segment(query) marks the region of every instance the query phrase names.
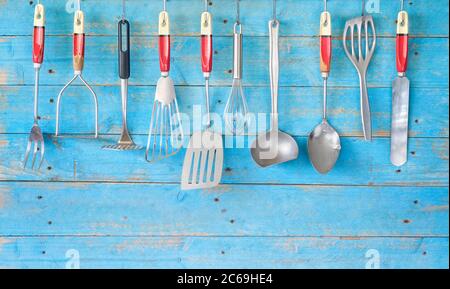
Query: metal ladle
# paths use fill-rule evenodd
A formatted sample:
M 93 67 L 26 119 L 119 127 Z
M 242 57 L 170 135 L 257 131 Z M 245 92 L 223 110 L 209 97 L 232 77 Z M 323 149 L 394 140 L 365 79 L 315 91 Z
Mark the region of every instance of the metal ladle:
M 326 10 L 326 0 L 325 1 L 325 10 L 321 16 L 321 27 L 320 31 L 321 51 L 321 69 L 323 80 L 323 118 L 321 123 L 314 128 L 309 137 L 308 142 L 308 152 L 310 160 L 317 171 L 323 174 L 328 173 L 334 166 L 339 156 L 341 148 L 340 138 L 337 132 L 327 121 L 327 82 L 330 70 L 332 49 L 331 38 L 331 15 Z
M 290 135 L 278 130 L 278 98 L 279 76 L 279 21 L 275 18 L 269 22 L 270 40 L 270 74 L 271 84 L 272 106 L 272 113 L 271 117 L 272 121 L 271 128 L 269 132 L 259 135 L 258 137 L 252 145 L 251 152 L 253 158 L 256 163 L 262 167 L 265 167 L 297 159 L 299 152 L 298 146 L 295 140 Z

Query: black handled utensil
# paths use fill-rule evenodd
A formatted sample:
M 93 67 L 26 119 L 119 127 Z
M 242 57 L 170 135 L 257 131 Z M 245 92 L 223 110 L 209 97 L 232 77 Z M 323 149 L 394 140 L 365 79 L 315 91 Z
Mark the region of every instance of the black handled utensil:
M 129 150 L 139 150 L 143 148 L 135 144 L 132 139 L 129 133 L 127 126 L 127 109 L 128 87 L 128 81 L 130 77 L 130 26 L 129 22 L 125 18 L 125 12 L 124 15 L 118 23 L 118 41 L 119 75 L 121 83 L 122 112 L 122 131 L 121 136 L 117 144 L 113 145 L 109 145 L 103 146 L 103 149 L 116 150 L 122 151 Z

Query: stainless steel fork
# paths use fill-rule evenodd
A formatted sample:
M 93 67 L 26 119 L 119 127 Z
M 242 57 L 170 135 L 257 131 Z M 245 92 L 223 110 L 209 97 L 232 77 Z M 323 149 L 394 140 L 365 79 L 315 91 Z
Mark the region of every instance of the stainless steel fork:
M 45 10 L 42 4 L 38 3 L 35 8 L 33 40 L 33 60 L 35 72 L 34 104 L 34 123 L 28 138 L 28 142 L 23 165 L 24 169 L 26 168 L 32 145 L 34 145 L 31 169 L 34 169 L 35 162 L 39 151 L 40 153 L 40 160 L 37 169 L 38 171 L 41 167 L 44 160 L 45 147 L 45 143 L 41 128 L 39 127 L 38 120 L 39 120 L 38 113 L 39 78 L 39 74 L 40 68 L 43 62 L 44 54 L 45 32 Z

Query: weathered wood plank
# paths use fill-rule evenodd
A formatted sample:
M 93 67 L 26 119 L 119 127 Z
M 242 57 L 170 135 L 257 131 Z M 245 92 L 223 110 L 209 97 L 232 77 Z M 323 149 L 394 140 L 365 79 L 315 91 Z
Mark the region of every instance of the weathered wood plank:
M 252 237 L 238 238 L 220 237 L 216 238 L 200 237 L 91 237 L 87 238 L 69 237 L 19 237 L 17 238 L 0 238 L 0 268 L 50 268 L 54 269 L 77 268 L 175 268 L 183 269 L 194 268 L 337 268 L 352 268 L 357 269 L 372 268 L 371 264 L 379 264 L 380 269 L 433 268 L 448 269 L 449 265 L 448 258 L 449 238 L 353 238 L 349 239 L 329 238 L 264 238 Z
M 341 156 L 334 170 L 325 176 L 316 173 L 309 162 L 306 151 L 306 137 L 296 138 L 300 148 L 300 155 L 298 160 L 261 170 L 253 161 L 248 148 L 225 149 L 225 156 L 223 184 L 242 183 L 307 184 L 386 185 L 448 186 L 448 174 L 449 158 L 448 151 L 449 143 L 448 138 L 410 139 L 408 163 L 400 169 L 392 166 L 389 159 L 390 141 L 386 138 L 379 138 L 369 143 L 360 138 L 343 138 Z M 46 137 L 46 162 L 41 173 L 22 169 L 22 161 L 26 147 L 27 135 L 0 135 L 0 153 L 2 157 L 0 165 L 0 180 L 92 181 L 143 182 L 179 182 L 185 152 L 183 150 L 173 157 L 155 164 L 146 164 L 143 151 L 119 152 L 102 150 L 100 146 L 117 142 L 117 136 L 102 136 L 101 141 L 81 139 L 64 139 L 52 140 L 50 136 Z M 135 136 L 135 142 L 145 145 L 147 140 L 145 136 Z
M 319 41 L 315 38 L 290 37 L 281 39 L 280 48 L 280 86 L 322 86 L 322 81 L 319 70 Z M 449 41 L 444 38 L 423 39 L 417 38 L 410 41 L 411 54 L 409 64 L 408 76 L 415 87 L 439 87 L 448 88 Z M 0 61 L 2 65 L 0 72 L 0 85 L 30 85 L 34 83 L 34 73 L 31 61 L 31 37 L 0 37 Z M 117 38 L 112 36 L 104 37 L 87 37 L 86 50 L 86 64 L 84 72 L 85 77 L 91 84 L 104 85 L 118 85 L 117 62 Z M 200 66 L 200 43 L 198 38 L 188 37 L 174 37 L 173 43 L 171 75 L 176 85 L 203 85 L 204 81 Z M 72 61 L 72 42 L 71 37 L 50 37 L 47 42 L 46 59 L 42 70 L 51 72 L 41 76 L 41 84 L 63 86 L 73 74 Z M 134 85 L 155 85 L 160 76 L 156 37 L 135 37 L 132 44 L 132 76 L 129 82 Z M 268 62 L 269 56 L 268 37 L 249 37 L 244 40 L 244 85 L 249 86 L 269 86 Z M 390 87 L 396 75 L 395 58 L 395 39 L 380 38 L 377 49 L 368 71 L 369 87 Z M 213 85 L 227 86 L 231 84 L 232 54 L 232 37 L 216 37 L 215 44 L 216 51 L 213 75 L 211 80 Z M 335 40 L 332 74 L 329 80 L 331 86 L 359 87 L 358 77 L 355 69 L 345 54 L 340 40 Z M 436 51 L 441 52 L 436 58 Z
M 448 137 L 448 88 L 413 88 L 411 90 L 410 137 Z M 280 126 L 285 132 L 297 136 L 307 136 L 320 120 L 322 113 L 322 88 L 294 87 L 280 89 Z M 0 133 L 28 133 L 32 123 L 32 106 L 33 87 L 0 87 Z M 342 136 L 362 136 L 359 94 L 359 88 L 338 88 L 329 89 L 328 110 L 329 120 Z M 79 117 L 80 115 L 91 116 L 93 111 L 91 98 L 84 89 L 79 93 L 73 89 L 69 89 L 63 101 L 62 108 L 64 130 L 73 132 L 86 131 L 92 127 L 93 119 L 89 117 Z M 155 87 L 132 86 L 129 92 L 128 119 L 130 132 L 137 134 L 147 134 L 148 130 Z M 95 87 L 100 103 L 100 132 L 110 134 L 119 134 L 121 129 L 121 104 L 119 87 Z M 392 93 L 390 88 L 375 88 L 370 90 L 374 135 L 385 137 L 390 135 Z M 60 87 L 41 87 L 40 96 L 40 124 L 44 132 L 54 133 L 55 129 L 56 97 Z M 204 111 L 204 89 L 200 87 L 187 87 L 183 86 L 176 89 L 181 112 L 186 113 L 192 121 L 193 105 L 201 105 Z M 269 89 L 265 87 L 252 87 L 245 89 L 250 108 L 253 113 L 269 113 L 271 102 Z M 230 91 L 230 87 L 212 87 L 211 94 L 213 103 L 212 112 L 222 115 Z
M 448 187 L 351 187 L 345 186 L 329 187 L 321 186 L 225 185 L 210 190 L 181 192 L 177 184 L 112 184 L 11 182 L 0 184 L 0 236 L 64 235 L 181 236 L 357 236 L 434 236 L 449 237 L 449 210 Z
M 278 2 L 278 15 L 282 23 L 284 35 L 299 36 L 297 35 L 315 36 L 318 32 L 318 18 L 323 9 L 323 2 L 312 0 L 284 0 Z M 448 36 L 449 2 L 444 0 L 434 1 L 411 1 L 407 3 L 406 8 L 410 14 L 411 22 L 411 36 Z M 121 1 L 90 0 L 82 3 L 82 8 L 86 13 L 86 30 L 88 34 L 105 35 L 116 35 L 116 23 L 122 13 Z M 171 0 L 168 5 L 172 23 L 172 33 L 179 35 L 198 35 L 200 14 L 203 10 L 203 1 L 181 0 Z M 0 35 L 31 35 L 34 3 L 22 0 L 1 2 L 0 19 L 14 19 L 15 25 L 4 25 L 0 27 Z M 157 31 L 157 17 L 162 8 L 161 1 L 127 1 L 128 15 L 133 26 L 133 34 L 138 35 L 155 35 Z M 248 35 L 260 36 L 267 35 L 267 22 L 272 16 L 272 0 L 246 0 L 241 2 L 241 19 L 244 25 L 244 32 Z M 73 8 L 65 9 L 70 0 L 45 0 L 47 11 L 47 34 L 72 34 Z M 231 35 L 235 16 L 235 1 L 223 0 L 212 0 L 210 7 L 215 19 L 214 24 L 214 34 L 219 35 Z M 368 11 L 374 14 L 378 35 L 383 36 L 394 36 L 396 29 L 395 23 L 400 6 L 398 1 L 379 1 L 379 11 L 372 9 Z M 356 17 L 361 13 L 361 1 L 334 0 L 329 2 L 328 6 L 333 16 L 333 30 L 335 35 L 341 35 L 346 20 Z

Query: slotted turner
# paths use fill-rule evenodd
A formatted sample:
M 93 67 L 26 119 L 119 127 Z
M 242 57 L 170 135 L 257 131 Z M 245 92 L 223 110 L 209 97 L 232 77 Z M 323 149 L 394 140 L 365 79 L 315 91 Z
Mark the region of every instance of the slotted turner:
M 209 92 L 209 79 L 212 68 L 212 18 L 210 13 L 206 11 L 202 14 L 202 28 L 201 35 L 202 57 L 202 68 L 205 79 L 205 90 L 207 114 L 207 126 L 205 130 L 201 132 L 195 132 L 191 137 L 185 157 L 182 171 L 181 186 L 181 190 L 204 189 L 211 188 L 216 186 L 221 182 L 224 155 L 223 148 L 223 142 L 222 135 L 213 131 L 211 127 Z
M 365 140 L 371 141 L 372 137 L 372 128 L 370 107 L 366 77 L 368 68 L 376 47 L 376 32 L 373 17 L 369 15 L 364 15 L 365 5 L 363 0 L 363 12 L 361 17 L 356 18 L 346 21 L 343 38 L 344 49 L 346 54 L 353 64 L 358 72 L 360 83 L 360 95 L 362 123 Z M 347 37 L 350 32 L 350 40 Z M 349 40 L 350 42 L 350 49 L 348 45 Z M 372 35 L 370 35 L 370 30 L 372 31 Z

